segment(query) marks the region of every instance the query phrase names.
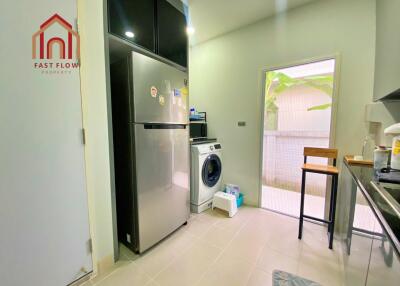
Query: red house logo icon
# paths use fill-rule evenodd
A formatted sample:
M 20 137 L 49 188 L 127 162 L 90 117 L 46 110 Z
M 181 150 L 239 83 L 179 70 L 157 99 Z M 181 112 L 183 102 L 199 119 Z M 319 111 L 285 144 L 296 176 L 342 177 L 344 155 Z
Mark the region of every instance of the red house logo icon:
M 79 37 L 78 33 L 72 29 L 72 25 L 60 16 L 57 14 L 55 14 L 40 25 L 40 29 L 32 35 L 32 59 L 38 59 L 37 48 L 37 40 L 39 36 L 39 59 L 53 59 L 54 51 L 58 46 L 59 52 L 59 59 L 72 59 L 74 58 L 79 59 L 79 50 L 80 46 Z M 45 37 L 45 34 L 48 29 L 55 24 L 59 24 L 65 31 L 65 34 L 57 36 L 51 37 Z M 73 47 L 74 47 L 75 45 L 75 51 Z

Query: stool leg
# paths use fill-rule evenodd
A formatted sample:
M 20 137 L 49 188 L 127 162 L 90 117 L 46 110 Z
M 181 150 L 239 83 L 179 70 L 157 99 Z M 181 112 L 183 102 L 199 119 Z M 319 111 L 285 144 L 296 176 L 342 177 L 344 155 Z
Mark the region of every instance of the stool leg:
M 331 191 L 330 195 L 329 210 L 329 221 L 332 222 L 332 218 L 333 202 L 334 185 L 334 175 L 332 175 L 331 178 L 332 178 L 331 183 Z M 329 223 L 328 226 L 328 233 L 332 232 L 331 231 L 331 223 Z
M 332 219 L 330 236 L 329 247 L 331 250 L 333 247 L 334 229 L 335 217 L 336 205 L 337 193 L 338 179 L 338 175 L 334 175 L 333 177 L 334 191 L 332 195 L 333 204 L 332 209 Z
M 305 187 L 306 173 L 303 169 L 302 174 L 301 192 L 300 213 L 299 224 L 299 228 L 298 239 L 300 239 L 302 238 L 303 222 L 304 204 L 305 191 Z

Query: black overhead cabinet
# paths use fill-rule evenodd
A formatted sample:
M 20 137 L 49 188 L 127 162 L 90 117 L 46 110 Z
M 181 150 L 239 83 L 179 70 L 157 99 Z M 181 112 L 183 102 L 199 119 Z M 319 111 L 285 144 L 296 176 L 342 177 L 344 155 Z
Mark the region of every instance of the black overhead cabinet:
M 184 14 L 173 6 L 168 2 L 164 0 L 157 0 L 157 16 L 158 38 L 158 51 L 159 55 L 177 63 L 182 66 L 187 66 L 187 44 L 186 23 L 186 19 Z
M 182 66 L 187 68 L 187 48 L 186 19 L 183 10 L 183 4 L 179 1 L 173 1 L 174 5 L 166 0 L 108 0 L 108 23 L 109 33 L 125 40 Z
M 154 52 L 156 51 L 155 30 L 155 4 L 153 0 L 108 0 L 108 12 L 109 32 L 141 47 Z

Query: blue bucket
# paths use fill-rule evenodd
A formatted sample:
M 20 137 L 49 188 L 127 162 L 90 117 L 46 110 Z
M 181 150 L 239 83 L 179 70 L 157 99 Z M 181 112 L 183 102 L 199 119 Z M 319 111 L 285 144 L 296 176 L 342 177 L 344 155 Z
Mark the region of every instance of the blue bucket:
M 237 207 L 240 208 L 238 207 L 242 206 L 243 202 L 243 195 L 244 194 L 240 193 L 238 198 L 236 199 Z

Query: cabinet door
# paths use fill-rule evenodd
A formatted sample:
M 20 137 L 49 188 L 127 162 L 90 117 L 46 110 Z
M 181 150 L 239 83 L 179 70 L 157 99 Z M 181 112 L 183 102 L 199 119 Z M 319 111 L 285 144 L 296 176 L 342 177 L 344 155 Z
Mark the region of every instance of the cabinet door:
M 366 285 L 371 286 L 379 286 L 383 285 L 388 286 L 398 286 L 400 283 L 399 281 L 400 277 L 400 258 L 392 246 L 390 241 L 387 236 L 386 232 L 379 227 L 376 231 L 378 234 L 373 241 L 369 268 L 367 281 Z M 379 224 L 376 225 L 380 226 Z
M 77 15 L 77 1 L 65 1 L 43 0 L 39 1 L 22 0 L 7 4 L 7 11 L 2 10 L 0 32 L 3 36 L 9 32 L 9 26 L 19 37 L 1 43 L 8 56 L 2 56 L 2 62 L 10 76 L 0 84 L 0 128 L 1 132 L 0 157 L 0 286 L 53 286 L 68 285 L 93 270 L 90 249 L 90 237 L 85 173 L 84 146 L 82 142 L 82 117 L 79 69 L 65 70 L 64 74 L 56 68 L 41 71 L 28 67 L 28 63 L 50 64 L 74 64 L 69 59 L 61 59 L 57 50 L 62 46 L 50 46 L 50 39 L 58 38 L 67 44 L 69 36 L 58 24 L 68 22 L 72 27 Z M 32 38 L 32 32 L 40 30 L 40 24 L 49 19 L 49 28 L 43 35 L 43 44 L 54 51 L 52 59 L 28 61 L 28 54 L 32 51 L 26 40 Z M 78 44 L 74 37 L 71 43 L 74 51 Z M 40 43 L 36 47 L 35 53 L 40 54 Z M 54 71 L 61 74 L 49 74 Z M 54 15 L 56 10 L 59 16 Z
M 186 22 L 185 15 L 165 0 L 157 0 L 158 41 L 158 54 L 182 66 L 187 67 L 187 45 Z
M 365 285 L 368 269 L 371 247 L 373 239 L 372 233 L 377 222 L 373 213 L 361 191 L 357 186 L 353 179 L 351 177 L 351 184 L 348 184 L 346 192 L 351 196 L 347 199 L 350 203 L 349 212 L 349 218 L 346 243 L 346 253 L 344 256 L 345 279 L 346 285 L 358 286 Z
M 394 95 L 394 98 L 400 99 L 400 84 L 399 80 L 400 76 L 400 33 L 398 32 L 400 25 L 400 18 L 398 14 L 400 10 L 400 1 L 392 0 L 380 0 L 376 2 L 376 14 L 377 25 L 376 30 L 376 49 L 375 70 L 374 93 L 374 99 L 377 100 L 397 90 L 397 95 Z
M 155 50 L 155 29 L 154 25 L 155 19 L 154 14 L 155 6 L 153 0 L 108 0 L 108 10 L 109 32 L 125 39 L 142 47 L 154 52 Z

